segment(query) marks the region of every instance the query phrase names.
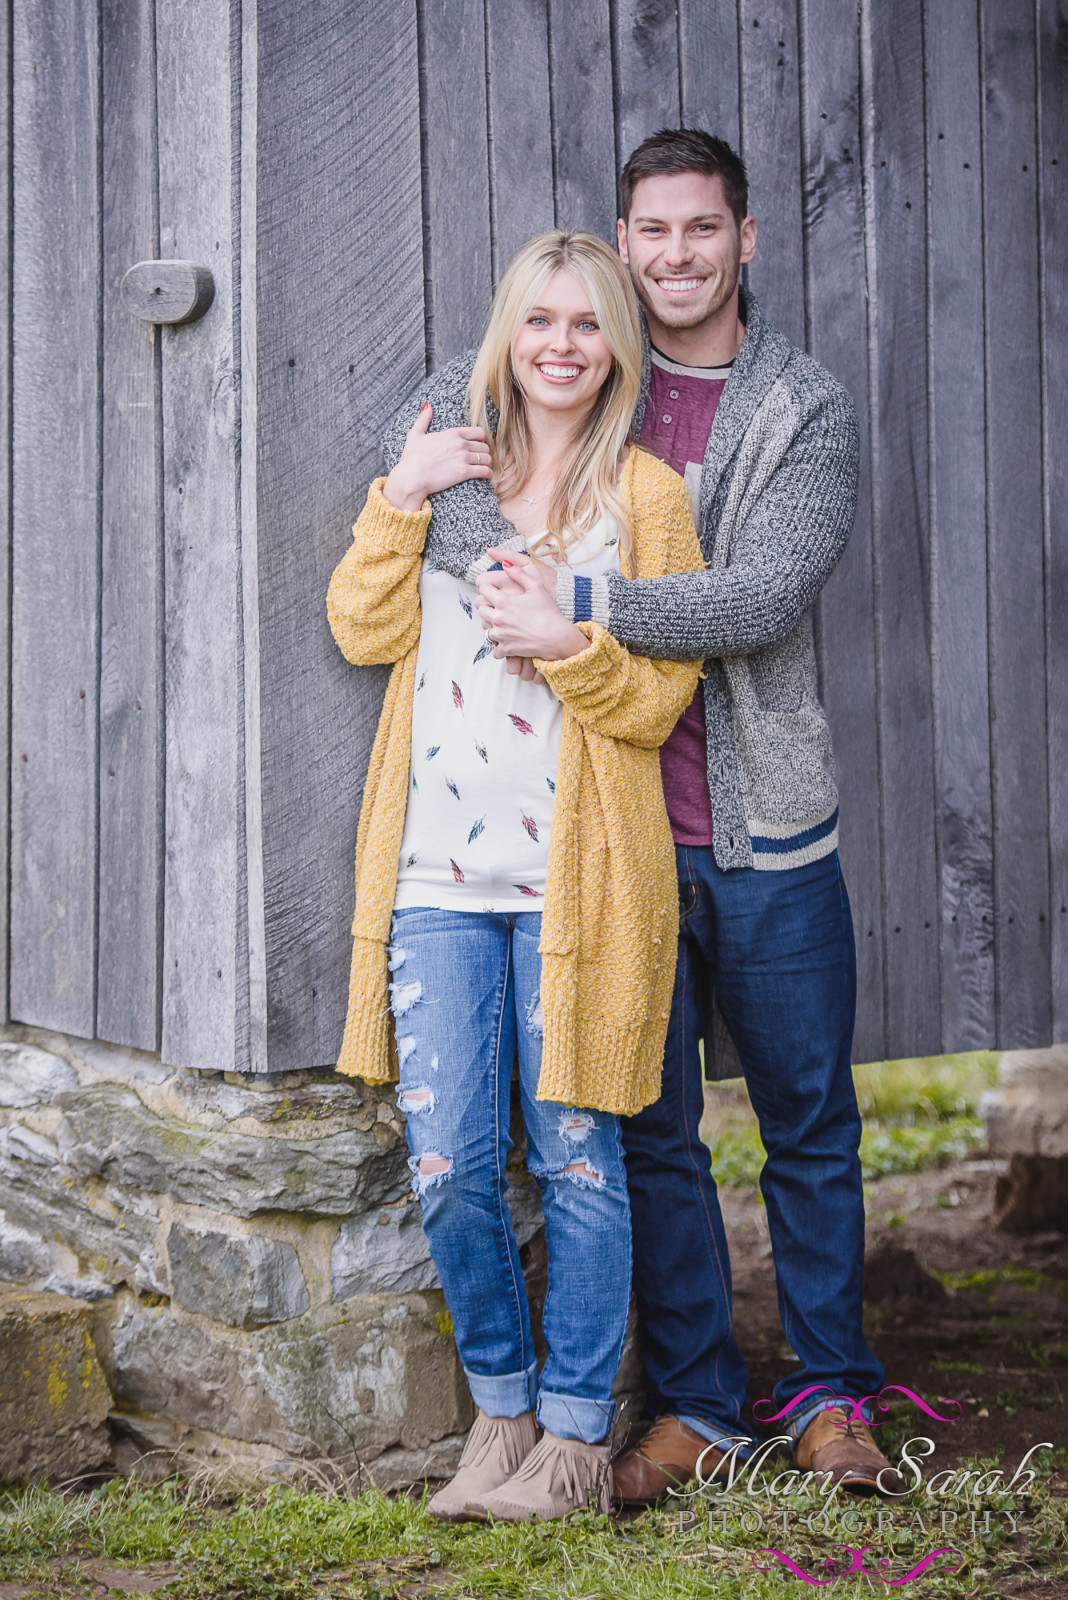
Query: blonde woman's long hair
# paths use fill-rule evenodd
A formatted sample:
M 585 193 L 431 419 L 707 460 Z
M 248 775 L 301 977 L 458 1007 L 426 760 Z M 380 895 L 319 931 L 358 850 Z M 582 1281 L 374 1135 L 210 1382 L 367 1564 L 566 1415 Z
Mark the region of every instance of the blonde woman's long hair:
M 534 238 L 515 255 L 498 286 L 468 388 L 467 407 L 472 426 L 481 426 L 492 443 L 493 485 L 502 499 L 518 492 L 528 479 L 531 461 L 529 423 L 524 393 L 514 372 L 513 343 L 530 310 L 558 270 L 570 271 L 589 293 L 591 308 L 612 354 L 612 365 L 590 414 L 564 458 L 548 503 L 546 543 L 552 542 L 559 554 L 583 536 L 603 513 L 614 518 L 619 532 L 621 555 L 629 566 L 631 555 L 631 524 L 619 488 L 620 469 L 641 387 L 642 341 L 637 300 L 627 272 L 616 253 L 600 238 L 582 231 L 558 228 Z M 495 435 L 488 416 L 490 400 L 500 413 Z

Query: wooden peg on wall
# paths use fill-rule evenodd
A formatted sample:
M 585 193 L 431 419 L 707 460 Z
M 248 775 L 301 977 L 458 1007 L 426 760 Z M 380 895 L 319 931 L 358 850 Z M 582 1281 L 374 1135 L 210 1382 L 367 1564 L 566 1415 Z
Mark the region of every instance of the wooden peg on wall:
M 119 292 L 123 306 L 133 316 L 148 323 L 173 325 L 195 321 L 208 310 L 214 297 L 214 281 L 209 269 L 187 260 L 150 260 L 137 263 L 125 272 Z

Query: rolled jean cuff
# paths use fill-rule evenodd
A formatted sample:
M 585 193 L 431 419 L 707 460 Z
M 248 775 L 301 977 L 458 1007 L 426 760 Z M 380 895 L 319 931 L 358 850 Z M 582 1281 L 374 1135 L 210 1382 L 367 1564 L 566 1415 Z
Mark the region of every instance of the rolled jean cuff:
M 560 1438 L 582 1441 L 590 1445 L 602 1442 L 610 1432 L 615 1414 L 615 1403 L 549 1392 L 543 1389 L 537 1401 L 537 1421 L 545 1429 Z
M 705 1419 L 690 1415 L 679 1413 L 678 1420 L 695 1432 L 708 1442 L 726 1453 L 743 1437 L 737 1428 L 721 1427 Z M 738 1459 L 743 1461 L 749 1458 L 756 1446 L 752 1438 L 748 1436 L 748 1442 L 738 1447 Z
M 537 1363 L 532 1363 L 527 1369 L 503 1375 L 480 1375 L 464 1369 L 473 1401 L 488 1416 L 514 1418 L 534 1409 L 537 1386 Z
M 796 1449 L 802 1435 L 809 1424 L 821 1411 L 829 1409 L 845 1409 L 845 1403 L 851 1397 L 833 1397 L 810 1401 L 781 1421 L 782 1430 L 789 1435 L 792 1442 L 792 1448 Z M 864 1421 L 870 1423 L 872 1414 L 870 1405 L 866 1403 L 860 1408 Z

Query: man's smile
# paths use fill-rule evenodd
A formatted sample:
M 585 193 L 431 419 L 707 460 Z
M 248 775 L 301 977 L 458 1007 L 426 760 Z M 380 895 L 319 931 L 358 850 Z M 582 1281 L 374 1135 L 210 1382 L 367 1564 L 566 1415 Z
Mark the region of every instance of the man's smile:
M 687 278 L 674 277 L 670 278 L 658 278 L 654 279 L 660 289 L 671 294 L 680 294 L 689 292 L 699 289 L 706 280 L 701 277 L 691 277 Z

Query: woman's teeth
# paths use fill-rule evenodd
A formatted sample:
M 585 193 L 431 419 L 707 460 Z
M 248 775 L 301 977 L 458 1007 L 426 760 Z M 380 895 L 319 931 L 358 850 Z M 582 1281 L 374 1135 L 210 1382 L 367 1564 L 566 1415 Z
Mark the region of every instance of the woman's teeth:
M 561 366 L 542 363 L 539 367 L 539 371 L 546 376 L 564 379 L 576 378 L 580 373 L 582 369 L 576 366 Z
M 692 278 L 688 279 L 664 279 L 656 280 L 660 288 L 669 293 L 682 293 L 691 291 L 700 287 L 703 280 L 699 278 Z

